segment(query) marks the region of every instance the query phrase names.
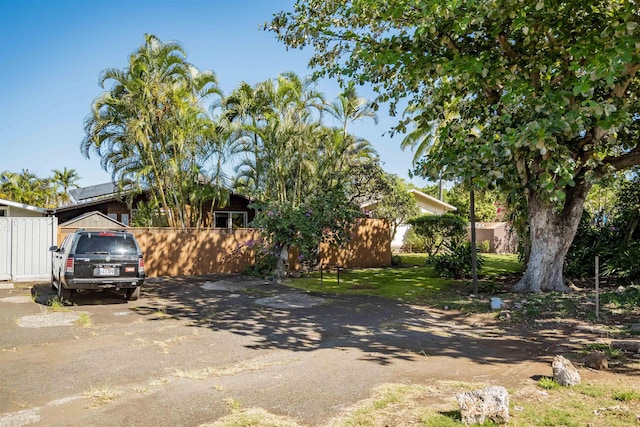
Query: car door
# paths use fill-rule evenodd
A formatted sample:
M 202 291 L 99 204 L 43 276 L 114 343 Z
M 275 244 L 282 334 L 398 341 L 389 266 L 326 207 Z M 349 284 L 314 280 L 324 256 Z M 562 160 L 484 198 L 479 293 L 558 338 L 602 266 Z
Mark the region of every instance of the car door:
M 72 236 L 73 235 L 67 235 L 63 241 L 61 245 L 57 250 L 53 252 L 52 261 L 52 275 L 57 283 L 60 283 L 61 279 L 62 266 L 64 265 L 66 256 L 68 252 Z

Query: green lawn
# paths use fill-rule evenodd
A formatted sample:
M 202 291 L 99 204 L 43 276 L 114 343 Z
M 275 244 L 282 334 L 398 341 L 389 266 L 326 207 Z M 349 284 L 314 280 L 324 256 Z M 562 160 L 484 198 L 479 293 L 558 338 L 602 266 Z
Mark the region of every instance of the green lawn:
M 470 281 L 438 278 L 431 266 L 426 265 L 426 254 L 402 254 L 403 266 L 399 267 L 360 269 L 344 271 L 340 273 L 340 285 L 337 280 L 337 273 L 333 271 L 324 273 L 322 284 L 318 272 L 311 273 L 308 277 L 291 280 L 291 286 L 313 292 L 324 292 L 346 294 L 357 294 L 374 295 L 410 303 L 436 303 L 443 298 L 447 298 L 451 292 L 460 293 L 470 291 Z M 485 261 L 481 277 L 490 280 L 499 276 L 518 272 L 522 266 L 517 259 L 517 255 L 505 255 L 483 254 Z

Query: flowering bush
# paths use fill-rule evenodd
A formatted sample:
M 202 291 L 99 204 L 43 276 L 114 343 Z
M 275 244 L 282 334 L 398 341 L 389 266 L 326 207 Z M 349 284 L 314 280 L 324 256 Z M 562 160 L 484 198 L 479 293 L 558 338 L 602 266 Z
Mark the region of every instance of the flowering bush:
M 326 194 L 312 197 L 304 204 L 296 206 L 288 202 L 275 202 L 257 203 L 252 206 L 259 212 L 251 225 L 260 229 L 263 237 L 259 253 L 265 254 L 264 260 L 270 262 L 275 276 L 279 279 L 283 278 L 287 265 L 289 249 L 294 246 L 299 252 L 298 261 L 314 266 L 319 262 L 318 253 L 320 243 L 327 243 L 333 245 L 341 245 L 349 240 L 351 227 L 356 223 L 357 218 L 361 216 L 358 206 L 348 202 L 343 193 L 334 190 Z

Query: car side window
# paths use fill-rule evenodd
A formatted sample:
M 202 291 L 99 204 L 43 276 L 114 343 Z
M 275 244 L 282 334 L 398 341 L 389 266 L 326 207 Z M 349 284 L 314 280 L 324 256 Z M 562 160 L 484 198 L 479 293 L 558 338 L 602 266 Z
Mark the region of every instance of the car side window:
M 72 237 L 71 235 L 67 235 L 63 241 L 63 242 L 60 247 L 60 252 L 67 252 L 70 245 L 70 244 Z

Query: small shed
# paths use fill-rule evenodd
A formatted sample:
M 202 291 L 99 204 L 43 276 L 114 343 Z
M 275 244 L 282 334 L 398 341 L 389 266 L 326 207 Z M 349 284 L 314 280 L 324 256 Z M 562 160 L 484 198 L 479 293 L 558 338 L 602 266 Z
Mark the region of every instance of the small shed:
M 106 229 L 111 230 L 128 228 L 126 225 L 98 211 L 93 211 L 81 215 L 59 225 L 58 230 L 58 244 L 60 244 L 65 236 L 73 232 L 78 229 Z
M 500 254 L 505 253 L 516 253 L 518 240 L 515 231 L 508 222 L 480 222 L 476 224 L 476 241 L 478 245 L 482 245 L 482 242 L 487 241 L 489 244 L 488 253 L 496 253 Z
M 77 228 L 93 228 L 116 229 L 126 228 L 126 225 L 98 211 L 94 211 L 83 214 L 68 221 L 60 225 L 60 227 Z

